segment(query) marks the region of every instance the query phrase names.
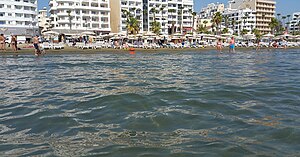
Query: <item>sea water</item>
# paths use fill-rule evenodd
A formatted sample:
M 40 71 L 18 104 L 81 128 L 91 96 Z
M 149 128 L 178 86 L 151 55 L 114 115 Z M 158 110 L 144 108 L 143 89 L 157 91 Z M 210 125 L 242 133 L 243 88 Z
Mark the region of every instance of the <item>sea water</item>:
M 300 50 L 294 50 L 250 51 L 231 53 L 211 51 L 200 51 L 194 50 L 182 52 L 148 52 L 122 53 L 74 54 L 47 55 L 40 57 L 29 55 L 10 56 L 6 55 L 0 56 L 0 156 L 102 156 L 121 157 L 180 156 L 184 157 L 219 156 L 299 156 L 300 146 Z

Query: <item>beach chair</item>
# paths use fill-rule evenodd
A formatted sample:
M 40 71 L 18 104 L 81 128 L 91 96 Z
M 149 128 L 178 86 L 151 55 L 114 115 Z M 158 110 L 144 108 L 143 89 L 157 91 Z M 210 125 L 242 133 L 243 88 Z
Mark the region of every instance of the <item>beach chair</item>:
M 52 49 L 52 45 L 49 43 L 47 42 L 45 42 L 39 45 L 44 49 Z

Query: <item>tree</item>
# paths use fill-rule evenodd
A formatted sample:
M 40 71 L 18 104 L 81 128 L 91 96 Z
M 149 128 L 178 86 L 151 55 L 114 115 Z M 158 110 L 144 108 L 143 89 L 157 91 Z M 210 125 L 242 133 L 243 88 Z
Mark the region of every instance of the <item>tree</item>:
M 197 32 L 202 33 L 207 33 L 208 31 L 206 27 L 202 25 L 199 25 L 198 29 L 197 27 Z
M 159 22 L 155 21 L 151 23 L 152 31 L 154 33 L 158 35 L 160 34 L 161 28 L 161 24 Z
M 178 15 L 180 15 L 180 20 L 181 18 L 180 23 L 180 30 L 182 34 L 183 28 L 183 18 L 182 14 L 183 16 L 183 11 L 184 7 L 181 6 L 180 8 L 179 6 Z
M 277 19 L 280 20 L 280 18 L 281 14 L 279 13 L 277 13 Z
M 69 25 L 71 31 L 72 29 L 72 21 L 71 10 L 67 10 L 68 17 L 69 21 Z
M 229 33 L 229 29 L 227 27 L 222 30 L 222 34 L 224 34 Z
M 220 34 L 220 29 L 219 31 L 220 27 L 219 27 L 222 21 L 222 16 L 220 12 L 216 12 L 218 13 L 214 13 L 216 14 L 214 15 L 212 21 L 214 21 L 212 22 L 216 25 L 217 31 L 218 29 Z
M 170 12 L 172 17 L 172 23 L 171 30 L 171 34 L 174 34 L 174 30 L 175 26 L 173 25 L 175 25 L 175 21 L 173 19 L 173 13 L 177 12 L 176 11 L 175 9 L 169 9 L 168 12 Z
M 300 21 L 298 21 L 298 33 L 300 36 Z
M 240 34 L 243 35 L 247 34 L 249 31 L 245 29 L 243 29 Z
M 224 23 L 225 23 L 225 27 L 228 28 L 228 24 L 229 18 L 227 15 L 223 15 Z
M 122 16 L 126 18 L 126 26 L 127 24 L 126 28 L 127 26 L 126 31 L 126 35 L 128 35 L 128 23 L 130 19 L 129 20 L 130 16 L 131 16 L 129 11 L 125 9 L 122 9 L 121 12 L 122 12 Z
M 161 6 L 159 10 L 160 10 L 161 14 L 161 22 L 162 20 L 161 24 L 161 28 L 163 28 L 164 19 L 163 16 L 163 12 L 165 8 L 164 6 Z
M 272 33 L 273 35 L 275 32 L 275 27 L 276 29 L 279 25 L 279 23 L 276 18 L 271 18 L 271 22 L 269 24 L 270 29 L 271 27 Z
M 153 22 L 156 21 L 156 13 L 157 11 L 155 7 L 154 7 L 150 9 L 150 11 L 153 15 Z
M 203 21 L 204 27 L 208 27 L 207 26 L 206 24 L 209 22 L 206 20 Z
M 194 33 L 194 27 L 195 21 L 195 17 L 197 14 L 197 12 L 192 12 L 193 21 L 192 28 L 192 33 Z
M 133 17 L 129 17 L 127 23 L 127 31 L 131 33 L 129 34 L 135 34 L 139 33 L 140 27 L 140 23 L 137 19 Z
M 238 27 L 239 36 L 241 33 L 241 25 L 242 21 L 236 21 L 236 23 Z
M 193 11 L 194 10 L 190 9 L 188 11 L 191 16 L 192 16 Z M 192 19 L 190 17 L 190 25 L 192 28 L 191 24 L 192 26 Z
M 261 39 L 262 35 L 260 31 L 258 29 L 254 29 L 253 32 L 256 38 L 257 39 Z

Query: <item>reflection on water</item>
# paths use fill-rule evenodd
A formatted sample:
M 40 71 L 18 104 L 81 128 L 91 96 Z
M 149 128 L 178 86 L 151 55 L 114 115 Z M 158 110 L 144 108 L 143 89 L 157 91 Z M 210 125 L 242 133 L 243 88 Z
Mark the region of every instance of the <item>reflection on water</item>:
M 299 154 L 300 73 L 300 55 L 299 50 L 288 50 L 284 52 L 240 52 L 233 54 L 218 54 L 214 52 L 138 53 L 133 55 L 118 53 L 59 55 L 50 55 L 38 58 L 31 56 L 2 56 L 0 68 L 0 87 L 1 91 L 0 102 L 0 156 L 82 156 L 86 155 L 119 156 L 256 156 L 295 156 Z

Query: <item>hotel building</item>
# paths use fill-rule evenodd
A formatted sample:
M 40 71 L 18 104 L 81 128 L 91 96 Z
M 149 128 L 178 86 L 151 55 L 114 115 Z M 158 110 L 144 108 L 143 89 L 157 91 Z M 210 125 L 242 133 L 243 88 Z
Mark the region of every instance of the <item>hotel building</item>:
M 215 13 L 219 12 L 222 13 L 224 11 L 225 7 L 226 6 L 222 3 L 210 3 L 212 4 L 208 4 L 206 7 L 202 8 L 199 14 L 199 17 L 202 19 L 212 19 L 212 18 L 215 14 Z
M 0 33 L 2 33 L 6 35 L 14 34 L 15 35 L 21 35 L 29 37 L 38 34 L 38 26 L 37 13 L 38 15 L 37 8 L 37 0 L 1 0 L 0 3 Z
M 48 18 L 47 13 L 48 12 L 45 6 L 42 10 L 39 10 L 38 17 L 38 25 L 41 33 L 42 32 L 49 30 L 50 26 L 50 18 Z
M 256 15 L 254 11 L 250 9 L 241 9 L 239 10 L 235 9 L 231 9 L 227 8 L 223 13 L 223 18 L 222 25 L 226 27 L 226 28 L 230 28 L 233 32 L 234 33 L 240 35 L 240 34 L 242 30 L 247 30 L 250 34 L 255 27 L 256 29 Z M 225 19 L 226 17 L 227 19 L 227 20 Z
M 270 21 L 271 23 L 271 18 L 275 18 L 275 4 L 276 4 L 275 0 L 233 0 L 229 2 L 232 9 L 250 9 L 256 12 L 256 29 L 260 30 L 263 34 L 271 33 L 271 29 L 269 26 Z
M 105 34 L 111 32 L 110 21 L 110 5 L 109 0 L 50 0 L 49 4 L 50 8 L 50 12 L 51 26 L 52 30 L 64 34 L 69 35 L 76 34 L 87 31 L 94 32 L 97 34 Z
M 300 12 L 295 12 L 297 13 L 293 13 L 292 18 L 292 20 L 288 22 L 290 22 L 290 23 L 288 27 L 289 28 L 289 32 L 297 32 L 297 34 L 300 30 Z
M 151 25 L 152 22 L 154 22 L 154 17 L 155 15 L 155 20 L 161 24 L 161 34 L 170 34 L 173 27 L 176 33 L 177 32 L 190 32 L 192 29 L 192 21 L 193 21 L 192 17 L 193 17 L 190 11 L 193 11 L 193 7 L 194 3 L 193 0 L 143 0 L 144 7 L 143 10 L 144 10 L 143 27 L 144 31 L 150 31 L 152 30 Z M 156 11 L 152 10 L 153 7 Z
M 111 32 L 114 33 L 126 33 L 127 31 L 127 26 L 126 28 L 127 22 L 127 18 L 123 11 L 124 10 L 128 11 L 132 17 L 136 18 L 139 21 L 140 25 L 140 32 L 143 32 L 143 0 L 110 0 L 111 13 L 110 16 L 111 22 L 110 20 L 111 28 Z

